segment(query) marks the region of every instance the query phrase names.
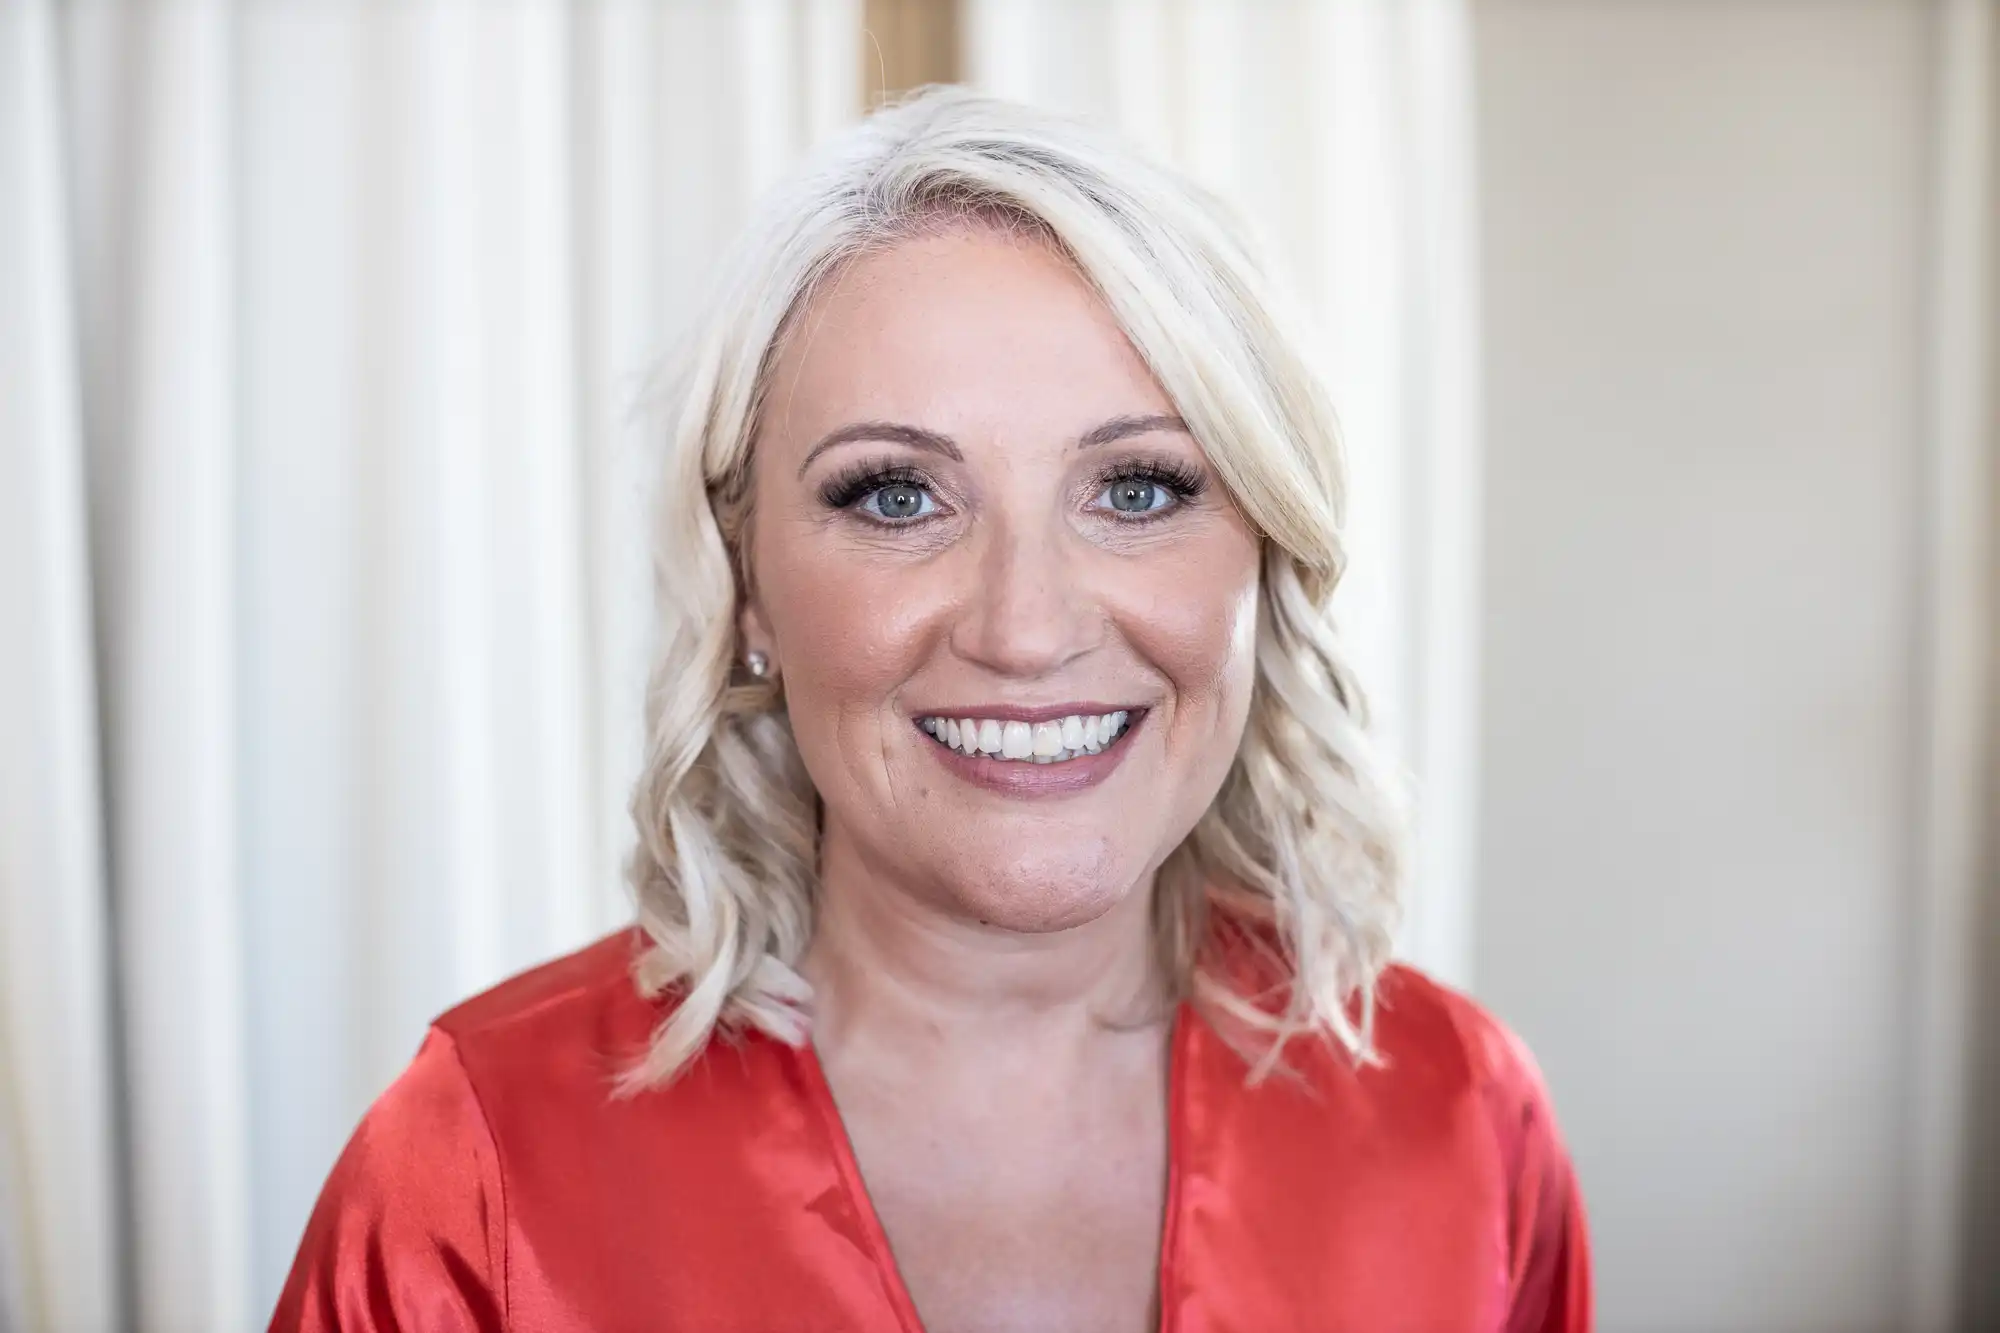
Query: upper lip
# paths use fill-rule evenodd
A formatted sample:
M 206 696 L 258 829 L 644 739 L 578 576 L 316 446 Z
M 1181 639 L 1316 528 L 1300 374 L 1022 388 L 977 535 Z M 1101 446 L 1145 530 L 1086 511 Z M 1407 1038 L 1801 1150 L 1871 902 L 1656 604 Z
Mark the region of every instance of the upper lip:
M 1003 721 L 1017 721 L 1031 723 L 1061 720 L 1066 717 L 1102 715 L 1122 711 L 1133 713 L 1144 711 L 1144 705 L 1082 701 L 1040 706 L 1024 706 L 996 704 L 947 706 L 914 710 L 915 718 L 931 717 Z

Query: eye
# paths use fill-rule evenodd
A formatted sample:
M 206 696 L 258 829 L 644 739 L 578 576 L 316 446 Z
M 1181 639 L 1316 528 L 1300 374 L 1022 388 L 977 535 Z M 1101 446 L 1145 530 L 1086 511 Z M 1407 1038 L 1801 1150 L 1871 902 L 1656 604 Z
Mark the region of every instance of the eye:
M 858 506 L 863 512 L 882 520 L 895 521 L 921 518 L 937 511 L 936 502 L 927 490 L 916 484 L 898 481 L 883 485 L 859 497 Z
M 937 498 L 937 488 L 929 476 L 904 464 L 881 460 L 865 460 L 827 479 L 819 488 L 819 498 L 829 509 L 849 511 L 878 526 L 906 526 L 947 510 Z
M 1166 486 L 1150 478 L 1139 475 L 1115 477 L 1098 497 L 1099 505 L 1121 513 L 1139 514 L 1158 511 L 1176 502 L 1176 498 Z
M 1098 512 L 1116 514 L 1119 522 L 1138 523 L 1161 518 L 1203 495 L 1209 481 L 1204 470 L 1180 458 L 1130 457 L 1109 459 L 1097 478 L 1103 488 L 1089 507 Z

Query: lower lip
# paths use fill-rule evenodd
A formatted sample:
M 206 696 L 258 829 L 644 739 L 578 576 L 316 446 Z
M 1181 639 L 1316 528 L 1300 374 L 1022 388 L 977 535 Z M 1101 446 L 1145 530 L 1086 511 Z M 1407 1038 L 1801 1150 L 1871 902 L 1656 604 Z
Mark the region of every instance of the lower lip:
M 947 770 L 970 783 L 1004 794 L 1024 796 L 1060 795 L 1085 790 L 1101 783 L 1121 764 L 1131 742 L 1149 714 L 1138 710 L 1130 719 L 1128 727 L 1109 748 L 1058 763 L 1040 764 L 1023 760 L 1000 760 L 984 754 L 970 756 L 939 743 L 918 727 L 921 741 Z

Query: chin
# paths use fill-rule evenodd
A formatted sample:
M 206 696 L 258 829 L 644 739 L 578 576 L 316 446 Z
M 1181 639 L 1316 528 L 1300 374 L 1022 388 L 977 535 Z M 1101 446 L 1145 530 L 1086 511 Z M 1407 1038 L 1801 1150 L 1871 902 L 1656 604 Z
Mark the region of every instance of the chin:
M 986 925 L 1024 934 L 1046 934 L 1083 926 L 1104 916 L 1123 901 L 1135 876 L 1106 876 L 1096 870 L 1073 869 L 1066 873 L 1013 866 L 1008 874 L 985 883 L 961 885 L 953 895 L 963 913 Z

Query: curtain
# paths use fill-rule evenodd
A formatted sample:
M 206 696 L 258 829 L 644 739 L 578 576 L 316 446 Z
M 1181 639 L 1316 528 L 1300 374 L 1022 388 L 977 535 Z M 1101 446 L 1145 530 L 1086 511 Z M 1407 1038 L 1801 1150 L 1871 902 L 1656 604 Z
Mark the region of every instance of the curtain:
M 462 995 L 608 928 L 623 916 L 624 792 L 636 762 L 649 571 L 641 539 L 639 397 L 697 298 L 707 263 L 755 193 L 861 105 L 858 0 L 305 5 L 183 0 L 139 7 L 15 0 L 0 15 L 0 537 L 0 1055 L 0 1275 L 7 1328 L 216 1330 L 254 1327 L 269 1308 L 319 1181 L 364 1105 L 408 1058 L 428 1019 Z
M 94 653 L 74 310 L 68 296 L 69 244 L 62 196 L 54 38 L 48 11 L 17 6 L 0 12 L 0 562 L 0 1329 L 110 1327 L 115 1316 L 118 1249 L 114 1141 L 114 1093 Z
M 646 376 L 685 328 L 711 260 L 757 192 L 863 104 L 861 0 L 416 0 L 400 5 L 14 0 L 0 7 L 0 1027 L 0 1330 L 253 1329 L 268 1312 L 319 1183 L 362 1109 L 410 1056 L 427 1020 L 462 996 L 612 926 L 627 913 L 620 879 L 649 629 L 642 510 Z M 958 28 L 971 82 L 1108 116 L 1235 198 L 1264 231 L 1321 327 L 1355 451 L 1357 578 L 1343 606 L 1392 746 L 1425 783 L 1424 897 L 1405 950 L 1462 978 L 1467 810 L 1445 778 L 1470 746 L 1470 501 L 1476 490 L 1462 8 L 1436 0 L 1266 7 L 1219 0 L 968 0 Z

